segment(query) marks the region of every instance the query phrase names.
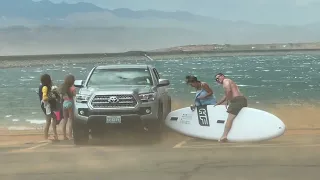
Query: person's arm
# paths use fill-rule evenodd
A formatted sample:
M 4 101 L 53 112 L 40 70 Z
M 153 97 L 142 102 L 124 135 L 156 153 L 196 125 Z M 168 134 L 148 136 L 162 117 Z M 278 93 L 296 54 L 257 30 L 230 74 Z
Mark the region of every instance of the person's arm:
M 220 105 L 221 104 L 226 100 L 226 96 L 224 95 L 221 100 L 217 103 L 216 104 L 216 105 Z
M 207 91 L 207 95 L 199 97 L 197 98 L 200 99 L 204 99 L 212 95 L 213 93 L 212 89 L 209 87 L 207 83 L 203 83 L 203 87 L 205 91 L 206 90 Z
M 42 89 L 42 99 L 43 101 L 47 101 L 48 99 L 48 90 L 47 86 L 43 86 Z
M 76 90 L 75 86 L 72 86 L 71 89 L 73 96 L 76 96 Z

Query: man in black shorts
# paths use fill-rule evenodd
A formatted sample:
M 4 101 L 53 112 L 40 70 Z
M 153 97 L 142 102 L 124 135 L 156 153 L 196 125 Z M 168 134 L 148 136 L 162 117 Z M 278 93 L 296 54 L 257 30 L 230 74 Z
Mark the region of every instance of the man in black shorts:
M 246 97 L 243 96 L 238 87 L 231 79 L 225 77 L 222 73 L 218 73 L 215 77 L 215 79 L 218 83 L 223 85 L 224 90 L 225 94 L 223 97 L 216 105 L 218 105 L 222 104 L 226 100 L 230 102 L 227 112 L 229 113 L 224 132 L 221 138 L 220 139 L 221 142 L 227 141 L 227 136 L 232 126 L 233 122 L 233 121 L 243 107 L 247 107 L 247 101 Z

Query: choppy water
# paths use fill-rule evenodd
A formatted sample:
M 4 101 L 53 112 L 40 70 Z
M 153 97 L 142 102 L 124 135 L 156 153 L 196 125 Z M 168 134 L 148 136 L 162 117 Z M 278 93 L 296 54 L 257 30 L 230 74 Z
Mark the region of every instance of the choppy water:
M 184 84 L 184 77 L 188 74 L 194 74 L 198 76 L 200 80 L 208 82 L 213 89 L 218 99 L 222 98 L 223 92 L 222 87 L 214 82 L 214 75 L 219 72 L 223 72 L 227 76 L 233 79 L 240 87 L 240 89 L 249 99 L 249 104 L 295 103 L 302 101 L 310 101 L 317 102 L 320 98 L 319 94 L 320 70 L 320 55 L 304 55 L 263 56 L 215 57 L 181 58 L 153 61 L 138 62 L 128 61 L 121 61 L 121 63 L 135 64 L 146 63 L 154 65 L 160 73 L 162 78 L 166 78 L 171 81 L 170 92 L 174 100 L 185 102 L 192 101 L 194 94 L 190 93 L 195 90 Z M 71 73 L 75 75 L 77 79 L 84 79 L 88 73 L 95 64 L 81 64 L 49 65 L 38 67 L 0 69 L 1 89 L 0 111 L 2 118 L 0 116 L 0 124 L 5 125 L 28 123 L 38 123 L 43 122 L 43 115 L 40 109 L 38 97 L 36 91 L 40 82 L 39 78 L 42 73 L 49 73 L 56 84 L 61 84 L 63 79 L 66 74 Z M 107 61 L 106 64 L 113 64 Z

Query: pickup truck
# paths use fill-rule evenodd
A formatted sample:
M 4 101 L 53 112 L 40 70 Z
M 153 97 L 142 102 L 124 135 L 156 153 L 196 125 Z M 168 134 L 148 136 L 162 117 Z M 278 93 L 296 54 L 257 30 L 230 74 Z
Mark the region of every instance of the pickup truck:
M 164 119 L 171 110 L 171 98 L 167 90 L 170 83 L 168 79 L 161 79 L 159 74 L 156 68 L 150 65 L 101 65 L 93 68 L 89 73 L 86 80 L 76 80 L 74 84 L 78 88 L 76 97 L 74 100 L 74 111 L 73 132 L 74 144 L 85 144 L 88 142 L 90 133 L 92 138 L 100 138 L 106 134 L 109 130 L 125 127 L 137 127 L 143 131 L 161 133 Z

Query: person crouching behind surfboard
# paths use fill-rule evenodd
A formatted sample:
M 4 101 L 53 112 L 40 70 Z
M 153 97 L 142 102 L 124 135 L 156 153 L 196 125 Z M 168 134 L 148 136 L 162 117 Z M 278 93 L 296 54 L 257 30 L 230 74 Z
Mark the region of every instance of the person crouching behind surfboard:
M 215 77 L 216 82 L 223 85 L 224 91 L 225 91 L 225 95 L 223 97 L 216 105 L 220 105 L 221 104 L 225 101 L 230 101 L 230 103 L 227 109 L 228 114 L 229 113 L 224 132 L 222 136 L 219 141 L 223 142 L 227 141 L 227 136 L 232 126 L 233 122 L 233 121 L 243 107 L 247 107 L 247 101 L 246 97 L 243 96 L 235 82 L 228 78 L 225 78 L 224 74 L 220 73 L 218 73 Z
M 196 93 L 195 102 L 192 106 L 191 104 L 191 109 L 194 110 L 195 106 L 208 105 L 215 105 L 217 101 L 216 100 L 215 96 L 213 95 L 213 91 L 206 82 L 202 82 L 197 79 L 197 77 L 191 75 L 187 75 L 189 76 L 186 76 L 186 83 L 196 89 Z

